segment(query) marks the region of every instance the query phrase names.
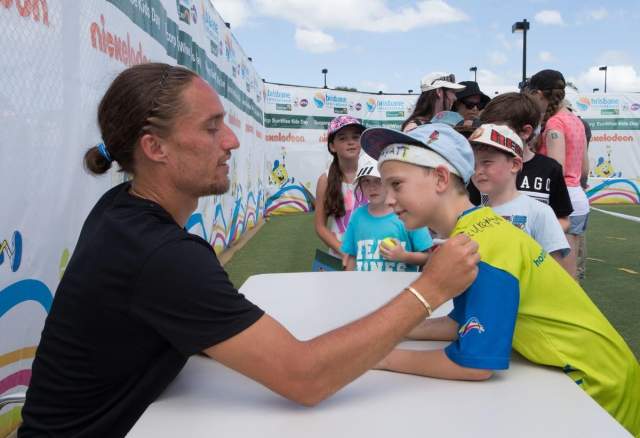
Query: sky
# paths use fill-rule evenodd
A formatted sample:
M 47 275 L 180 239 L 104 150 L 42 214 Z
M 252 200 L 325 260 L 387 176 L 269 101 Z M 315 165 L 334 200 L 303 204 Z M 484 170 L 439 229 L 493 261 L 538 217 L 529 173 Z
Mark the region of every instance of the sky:
M 316 86 L 323 86 L 322 68 L 328 69 L 327 85 L 354 87 L 361 91 L 396 93 L 418 92 L 421 77 L 431 72 L 455 73 L 457 81 L 475 79 L 470 67 L 477 66 L 477 80 L 482 90 L 488 95 L 514 89 L 522 78 L 523 33 L 511 33 L 512 23 L 526 19 L 531 23 L 527 38 L 527 76 L 546 68 L 557 69 L 583 93 L 590 93 L 596 87 L 604 92 L 604 73 L 598 67 L 607 65 L 607 92 L 640 92 L 640 0 L 595 1 L 591 0 L 324 0 L 211 0 L 224 20 L 230 23 L 232 32 L 263 78 L 269 82 Z

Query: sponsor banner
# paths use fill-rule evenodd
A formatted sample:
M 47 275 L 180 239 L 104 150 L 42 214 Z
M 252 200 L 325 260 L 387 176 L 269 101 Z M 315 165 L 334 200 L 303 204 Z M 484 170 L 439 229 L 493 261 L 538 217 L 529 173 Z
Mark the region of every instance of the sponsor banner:
M 632 93 L 608 93 L 606 94 L 591 94 L 587 95 L 571 94 L 567 96 L 576 114 L 584 119 L 592 129 L 592 136 L 589 148 L 590 174 L 590 188 L 588 192 L 592 203 L 638 203 L 637 189 L 640 176 L 640 94 Z
M 264 83 L 209 0 L 87 0 L 81 1 L 39 0 L 0 2 L 0 76 L 2 80 L 2 105 L 0 111 L 0 165 L 2 210 L 0 224 L 0 332 L 7 336 L 0 336 L 0 395 L 24 390 L 29 382 L 32 362 L 44 322 L 60 279 L 72 254 L 83 223 L 89 211 L 104 192 L 128 178 L 115 167 L 103 177 L 92 177 L 83 169 L 82 158 L 87 148 L 102 141 L 95 121 L 98 102 L 115 76 L 128 66 L 149 61 L 183 65 L 199 73 L 220 95 L 227 114 L 226 120 L 243 145 L 233 152 L 230 162 L 230 191 L 223 195 L 201 199 L 198 207 L 187 223 L 187 230 L 203 237 L 218 251 L 222 251 L 256 223 L 264 213 L 267 178 L 272 169 L 265 153 L 265 131 L 263 121 Z M 0 413 L 0 432 L 11 429 L 16 419 L 15 411 L 5 408 Z
M 326 129 L 329 123 L 334 117 L 344 114 L 348 114 L 360 119 L 366 127 L 385 127 L 398 129 L 406 117 L 413 109 L 417 95 L 384 95 L 272 84 L 265 84 L 264 119 L 267 136 L 267 152 L 271 159 L 271 164 L 267 205 L 267 214 L 278 214 L 296 211 L 306 211 L 310 199 L 312 202 L 317 180 L 321 173 L 327 170 L 332 158 L 327 149 Z

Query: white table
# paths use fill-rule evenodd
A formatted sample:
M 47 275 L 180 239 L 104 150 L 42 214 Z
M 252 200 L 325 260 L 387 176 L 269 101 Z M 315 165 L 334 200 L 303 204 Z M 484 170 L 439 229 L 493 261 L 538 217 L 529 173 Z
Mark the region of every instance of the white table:
M 129 435 L 134 438 L 191 437 L 320 437 L 336 438 L 340 437 L 391 438 L 408 436 L 451 437 L 546 437 L 613 438 L 630 436 L 622 427 L 561 371 L 532 364 L 515 355 L 508 371 L 498 373 L 485 382 L 447 381 L 380 371 L 370 371 L 329 399 L 312 408 L 302 407 L 275 394 L 249 379 L 207 358 L 194 356 L 161 397 L 148 408 Z M 286 326 L 298 338 L 307 339 L 360 317 L 387 301 L 412 280 L 414 273 L 331 273 L 317 273 L 260 275 L 249 278 L 240 291 Z M 438 342 L 404 342 L 403 347 L 426 349 L 446 345 Z M 436 314 L 445 315 L 450 305 L 439 309 Z

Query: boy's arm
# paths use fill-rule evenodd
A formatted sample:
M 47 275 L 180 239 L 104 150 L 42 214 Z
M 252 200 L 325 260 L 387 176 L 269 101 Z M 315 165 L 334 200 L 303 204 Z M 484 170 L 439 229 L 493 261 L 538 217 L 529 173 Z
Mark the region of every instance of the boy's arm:
M 489 379 L 493 374 L 492 370 L 462 367 L 449 359 L 443 350 L 418 351 L 410 350 L 395 349 L 374 368 L 378 369 L 444 379 L 459 380 L 472 380 L 476 381 Z
M 427 262 L 429 255 L 427 252 L 405 252 L 404 258 L 403 262 L 408 264 L 422 266 Z
M 570 220 L 568 216 L 564 216 L 566 217 L 559 217 L 557 218 L 564 233 L 565 231 L 565 234 L 568 230 L 570 226 Z
M 356 262 L 354 256 L 348 255 L 347 257 L 346 268 L 344 268 L 348 271 L 355 271 Z
M 426 319 L 409 332 L 407 338 L 415 340 L 426 340 L 449 341 L 454 341 L 457 337 L 457 331 L 459 326 L 457 322 L 448 316 L 433 318 Z

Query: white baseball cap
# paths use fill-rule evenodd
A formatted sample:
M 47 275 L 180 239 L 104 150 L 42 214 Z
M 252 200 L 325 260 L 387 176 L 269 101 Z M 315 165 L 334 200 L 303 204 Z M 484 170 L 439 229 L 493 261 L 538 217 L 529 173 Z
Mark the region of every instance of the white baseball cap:
M 378 162 L 367 154 L 364 153 L 360 155 L 358 165 L 358 170 L 355 179 L 358 180 L 362 177 L 369 176 L 378 178 L 382 178 L 378 170 Z
M 446 88 L 454 90 L 459 91 L 463 90 L 466 86 L 455 83 L 455 75 L 443 72 L 435 72 L 425 75 L 422 79 L 420 84 L 420 88 L 422 92 L 423 92 L 440 88 Z

